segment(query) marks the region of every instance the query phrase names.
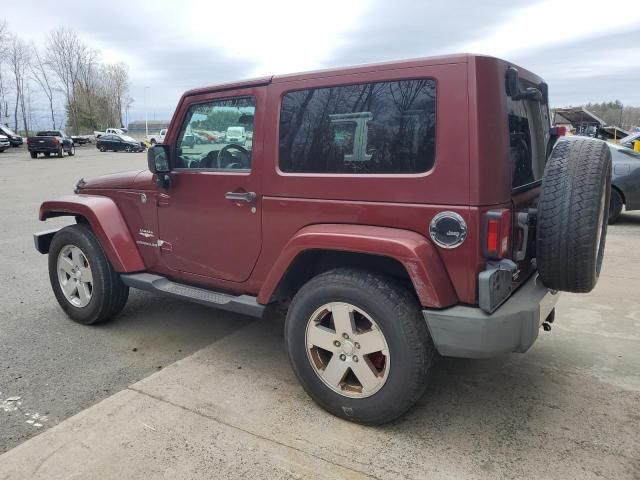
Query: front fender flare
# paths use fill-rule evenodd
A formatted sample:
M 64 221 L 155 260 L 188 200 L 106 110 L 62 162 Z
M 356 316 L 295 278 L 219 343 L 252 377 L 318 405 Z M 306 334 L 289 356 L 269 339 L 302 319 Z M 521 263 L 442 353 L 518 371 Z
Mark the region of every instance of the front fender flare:
M 433 244 L 425 237 L 415 232 L 392 228 L 371 226 L 336 224 L 321 224 L 306 227 L 298 231 L 285 246 L 268 275 L 257 297 L 258 302 L 264 304 L 269 302 L 279 283 L 299 255 L 308 250 L 330 250 L 378 255 L 392 258 L 400 262 L 406 270 L 413 284 L 416 293 L 422 305 L 434 308 L 441 308 L 457 303 L 457 298 L 446 270 Z
M 42 202 L 38 216 L 42 222 L 49 218 L 64 216 L 80 216 L 85 218 L 91 227 L 113 267 L 117 272 L 132 272 L 145 270 L 145 266 L 129 230 L 115 202 L 110 197 L 79 194 L 62 196 L 55 200 Z

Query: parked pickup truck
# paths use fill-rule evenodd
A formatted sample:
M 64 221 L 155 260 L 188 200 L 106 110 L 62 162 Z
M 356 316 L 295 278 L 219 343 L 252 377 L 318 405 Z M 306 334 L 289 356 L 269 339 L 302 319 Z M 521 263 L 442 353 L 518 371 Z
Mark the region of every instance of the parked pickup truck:
M 155 135 L 149 135 L 148 138 L 149 143 L 152 145 L 160 144 L 164 143 L 165 137 L 167 133 L 167 129 L 161 129 L 159 134 Z
M 75 146 L 73 140 L 61 130 L 39 131 L 35 136 L 27 137 L 27 145 L 31 158 L 36 158 L 39 153 L 43 153 L 46 158 L 53 154 L 62 157 L 65 152 L 70 156 L 75 155 Z
M 163 142 L 148 151 L 148 169 L 78 181 L 74 194 L 43 202 L 39 219 L 71 215 L 77 224 L 34 235 L 37 250 L 49 255 L 49 276 L 56 299 L 70 318 L 85 325 L 107 321 L 123 310 L 132 287 L 258 317 L 269 307 L 287 311 L 283 334 L 290 362 L 305 391 L 327 411 L 352 421 L 376 425 L 390 421 L 409 409 L 425 390 L 437 356 L 480 358 L 529 350 L 541 329 L 550 330 L 560 291 L 587 292 L 597 285 L 607 234 L 606 208 L 610 199 L 611 155 L 606 143 L 592 138 L 566 138 L 550 125 L 548 86 L 539 76 L 501 59 L 474 55 L 454 55 L 265 78 L 192 90 L 183 95 Z M 239 125 L 254 133 L 251 143 L 200 144 L 184 149 L 184 133 L 205 126 L 210 118 L 222 132 Z
M 117 128 L 107 128 L 104 132 L 100 131 L 94 131 L 94 137 L 97 139 L 104 135 L 110 134 L 119 135 L 123 135 L 127 133 L 127 129 Z

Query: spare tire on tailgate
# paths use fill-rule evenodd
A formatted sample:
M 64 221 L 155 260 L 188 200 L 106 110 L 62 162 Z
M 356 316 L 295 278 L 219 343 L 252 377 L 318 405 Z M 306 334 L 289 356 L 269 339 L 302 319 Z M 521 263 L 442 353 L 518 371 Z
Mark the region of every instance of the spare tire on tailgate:
M 538 207 L 536 251 L 538 271 L 544 284 L 550 288 L 569 292 L 584 293 L 591 291 L 596 285 L 601 269 L 607 230 L 607 217 L 611 185 L 611 155 L 608 145 L 603 141 L 581 137 L 561 138 L 555 146 L 547 162 L 542 183 L 542 192 Z

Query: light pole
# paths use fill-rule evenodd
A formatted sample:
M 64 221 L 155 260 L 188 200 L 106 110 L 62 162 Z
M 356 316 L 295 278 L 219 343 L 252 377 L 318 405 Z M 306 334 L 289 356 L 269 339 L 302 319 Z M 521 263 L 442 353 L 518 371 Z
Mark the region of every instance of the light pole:
M 148 137 L 148 115 L 146 101 L 146 91 L 151 87 L 147 86 L 144 86 L 144 100 L 145 120 L 145 136 Z

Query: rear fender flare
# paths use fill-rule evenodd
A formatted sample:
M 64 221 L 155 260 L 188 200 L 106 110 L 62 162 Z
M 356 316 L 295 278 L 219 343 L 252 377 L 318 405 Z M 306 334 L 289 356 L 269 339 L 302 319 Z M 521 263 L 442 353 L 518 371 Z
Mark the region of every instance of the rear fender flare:
M 100 196 L 78 194 L 64 196 L 55 200 L 43 202 L 38 213 L 41 222 L 49 218 L 64 216 L 80 216 L 86 219 L 101 245 L 107 257 L 117 272 L 132 272 L 144 270 L 145 266 L 125 221 L 115 202 L 111 198 Z
M 437 308 L 449 306 L 457 302 L 456 295 L 446 270 L 433 244 L 425 237 L 415 232 L 399 229 L 383 227 L 337 224 L 321 224 L 306 227 L 298 231 L 285 246 L 268 275 L 257 297 L 258 302 L 262 304 L 268 303 L 280 282 L 301 253 L 311 250 L 331 250 L 378 255 L 393 258 L 404 266 L 413 284 L 417 296 L 423 306 Z

